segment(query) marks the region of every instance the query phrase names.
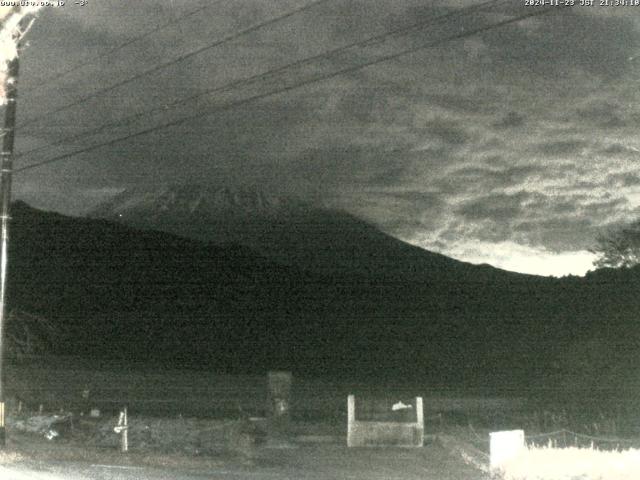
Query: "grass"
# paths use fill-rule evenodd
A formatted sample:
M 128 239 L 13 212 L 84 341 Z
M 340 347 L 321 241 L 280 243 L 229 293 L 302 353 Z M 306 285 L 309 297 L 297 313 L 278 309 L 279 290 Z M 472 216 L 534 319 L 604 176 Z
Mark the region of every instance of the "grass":
M 134 450 L 127 454 L 122 454 L 115 448 L 108 448 L 88 445 L 77 439 L 73 441 L 48 441 L 40 436 L 15 432 L 8 432 L 8 450 L 3 454 L 8 457 L 4 463 L 20 463 L 28 459 L 29 462 L 45 465 L 50 463 L 71 462 L 77 462 L 87 464 L 105 464 L 129 466 L 144 466 L 160 468 L 175 468 L 187 466 L 191 468 L 206 470 L 233 463 L 241 464 L 246 463 L 246 459 L 237 455 L 201 456 L 186 455 L 180 452 L 175 452 L 140 450 Z
M 76 423 L 73 438 L 63 438 L 58 441 L 47 441 L 41 436 L 9 431 L 10 447 L 6 460 L 11 463 L 27 457 L 46 466 L 49 461 L 64 461 L 164 468 L 204 470 L 222 468 L 229 470 L 238 468 L 255 472 L 276 471 L 287 477 L 376 479 L 465 480 L 495 479 L 508 480 L 628 480 L 640 478 L 640 450 L 603 451 L 592 448 L 557 448 L 533 446 L 527 449 L 515 461 L 505 464 L 504 475 L 490 477 L 488 467 L 487 430 L 444 424 L 436 436 L 431 436 L 423 449 L 373 448 L 348 449 L 345 445 L 343 436 L 334 436 L 331 443 L 295 444 L 289 449 L 270 448 L 266 442 L 256 442 L 256 437 L 242 437 L 241 421 L 207 419 L 138 417 L 132 419 L 130 434 L 131 451 L 125 455 L 118 452 L 118 438 L 112 431 L 116 418 L 83 420 Z M 295 435 L 316 433 L 317 424 L 294 423 Z M 332 427 L 325 425 L 326 431 L 331 431 Z
M 28 410 L 37 410 L 41 404 L 46 411 L 67 410 L 77 411 L 83 407 L 82 393 L 86 389 L 90 392 L 88 403 L 109 414 L 117 413 L 122 406 L 127 405 L 131 414 L 166 417 L 231 418 L 242 416 L 263 416 L 266 403 L 266 375 L 224 375 L 203 371 L 168 371 L 149 368 L 139 369 L 122 367 L 85 365 L 75 362 L 68 364 L 52 362 L 46 365 L 7 365 L 6 393 L 21 401 Z M 387 396 L 405 398 L 419 395 L 424 397 L 425 416 L 444 412 L 452 418 L 456 416 L 463 418 L 470 412 L 478 413 L 505 412 L 523 408 L 525 402 L 520 399 L 483 396 L 437 390 L 430 385 L 377 385 L 373 382 L 363 383 L 294 377 L 291 394 L 292 412 L 296 420 L 346 423 L 346 401 L 349 394 L 378 398 Z
M 524 449 L 519 455 L 502 466 L 502 478 L 507 480 L 637 480 L 640 476 L 640 450 L 632 449 L 621 451 L 604 451 L 593 448 L 581 448 L 571 447 L 565 448 L 533 447 Z
M 9 432 L 10 448 L 18 464 L 23 458 L 45 470 L 53 463 L 58 464 L 70 462 L 88 465 L 103 464 L 160 468 L 165 471 L 172 469 L 195 472 L 220 471 L 248 473 L 252 478 L 260 478 L 264 472 L 266 478 L 305 478 L 311 480 L 324 480 L 328 478 L 349 478 L 355 480 L 475 480 L 482 478 L 476 468 L 435 443 L 430 443 L 421 449 L 377 448 L 350 449 L 342 442 L 335 443 L 295 444 L 288 448 L 271 447 L 267 444 L 257 445 L 251 455 L 226 453 L 201 455 L 170 447 L 163 452 L 133 444 L 129 454 L 121 454 L 114 445 L 100 446 L 88 444 L 82 436 L 70 440 L 48 441 L 38 435 Z M 195 421 L 185 421 L 183 436 L 193 435 L 192 429 L 198 426 Z M 158 426 L 167 427 L 167 419 L 155 419 Z
M 14 451 L 0 451 L 0 465 L 5 464 L 9 464 L 24 460 L 23 459 L 23 456 L 19 453 Z
M 128 438 L 132 453 L 174 453 L 191 456 L 204 456 L 213 457 L 234 455 L 250 457 L 254 449 L 264 438 L 264 429 L 248 421 L 183 418 L 164 418 L 136 416 L 128 421 Z M 99 419 L 79 417 L 67 419 L 50 428 L 51 416 L 8 415 L 6 422 L 10 436 L 32 434 L 31 438 L 40 439 L 44 438 L 43 432 L 52 428 L 61 434 L 53 441 L 39 443 L 52 445 L 60 443 L 71 445 L 76 444 L 102 451 L 118 451 L 120 444 L 120 435 L 113 431 L 118 417 L 108 417 Z
M 255 432 L 245 431 L 247 417 L 264 415 L 266 400 L 266 376 L 234 376 L 203 372 L 158 371 L 153 369 L 131 369 L 51 362 L 47 365 L 7 366 L 7 398 L 21 399 L 25 413 L 37 411 L 41 404 L 47 412 L 74 411 L 91 406 L 98 406 L 107 418 L 93 424 L 87 418 L 84 433 L 78 421 L 75 441 L 57 443 L 10 431 L 16 449 L 0 458 L 0 463 L 18 461 L 21 457 L 119 463 L 177 467 L 186 463 L 195 468 L 238 462 L 255 462 L 266 456 L 268 462 L 284 462 L 282 468 L 323 469 L 320 459 L 341 464 L 348 470 L 350 461 L 362 463 L 362 469 L 373 459 L 366 451 L 348 450 L 343 445 L 346 432 L 346 397 L 350 392 L 376 398 L 394 396 L 401 398 L 417 395 L 424 396 L 426 436 L 441 439 L 409 454 L 416 464 L 412 471 L 420 479 L 419 468 L 425 469 L 421 480 L 436 479 L 479 480 L 488 465 L 488 432 L 521 428 L 530 434 L 567 428 L 592 435 L 619 436 L 624 425 L 628 427 L 626 435 L 638 438 L 632 423 L 618 413 L 609 415 L 601 411 L 591 415 L 576 405 L 572 414 L 569 403 L 556 408 L 543 404 L 529 404 L 519 399 L 473 396 L 435 390 L 428 385 L 373 385 L 314 379 L 294 378 L 292 393 L 293 431 L 294 436 L 322 437 L 332 439 L 332 444 L 303 446 L 318 461 L 312 466 L 293 455 L 273 454 L 258 445 Z M 504 472 L 509 480 L 620 480 L 640 478 L 639 451 L 607 452 L 590 448 L 555 449 L 533 445 L 519 463 Z M 118 410 L 123 404 L 129 407 L 131 454 L 122 457 L 117 450 L 117 438 L 112 432 Z M 85 388 L 91 392 L 87 402 L 81 397 Z M 16 400 L 6 408 L 15 411 Z M 386 461 L 395 461 L 393 451 Z

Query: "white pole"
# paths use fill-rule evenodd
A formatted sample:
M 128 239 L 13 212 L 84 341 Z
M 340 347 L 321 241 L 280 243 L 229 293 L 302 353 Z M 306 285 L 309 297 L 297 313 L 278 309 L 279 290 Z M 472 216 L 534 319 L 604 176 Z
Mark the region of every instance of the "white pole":
M 124 453 L 128 452 L 128 425 L 127 412 L 127 408 L 125 405 L 123 412 L 123 426 L 121 442 L 121 451 Z
M 348 421 L 347 444 L 348 448 L 353 446 L 353 433 L 355 422 L 355 399 L 354 395 L 348 395 Z
M 423 402 L 423 398 L 421 397 L 416 397 L 416 420 L 420 427 L 424 428 L 424 419 Z

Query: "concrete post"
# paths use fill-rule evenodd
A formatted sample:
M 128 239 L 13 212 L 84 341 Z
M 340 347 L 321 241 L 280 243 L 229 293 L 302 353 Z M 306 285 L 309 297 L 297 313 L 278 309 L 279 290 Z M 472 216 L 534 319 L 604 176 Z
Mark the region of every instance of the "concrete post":
M 347 447 L 353 447 L 353 439 L 354 435 L 353 435 L 355 424 L 355 395 L 348 395 L 348 420 L 347 443 Z
M 526 448 L 524 430 L 515 430 L 511 431 L 490 432 L 490 469 L 497 470 L 501 469 L 504 464 L 517 456 Z
M 267 402 L 267 414 L 270 433 L 273 436 L 283 437 L 288 435 L 291 411 L 290 397 L 292 380 L 292 375 L 290 372 L 278 371 L 272 371 L 267 373 L 267 385 L 268 389 Z

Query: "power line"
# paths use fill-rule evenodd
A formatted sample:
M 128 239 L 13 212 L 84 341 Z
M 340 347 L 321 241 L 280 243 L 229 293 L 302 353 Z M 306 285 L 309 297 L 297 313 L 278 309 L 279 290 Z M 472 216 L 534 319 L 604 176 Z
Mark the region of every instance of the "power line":
M 214 42 L 182 55 L 172 60 L 156 66 L 152 68 L 116 83 L 110 86 L 92 93 L 73 102 L 57 108 L 43 114 L 38 117 L 33 117 L 24 121 L 17 126 L 22 127 L 37 122 L 43 117 L 49 115 L 53 115 L 81 104 L 93 98 L 97 97 L 168 67 L 179 63 L 211 49 L 250 33 L 271 25 L 323 3 L 325 3 L 330 0 L 314 0 L 308 4 L 263 22 L 258 23 L 251 26 L 236 33 L 224 37 Z
M 318 76 L 308 80 L 284 87 L 278 90 L 262 93 L 203 112 L 168 122 L 98 144 L 23 167 L 13 170 L 17 173 L 65 160 L 81 154 L 89 152 L 164 129 L 180 125 L 189 121 L 208 116 L 217 112 L 231 109 L 248 103 L 275 95 L 288 92 L 304 86 L 358 70 L 384 62 L 425 49 L 430 48 L 463 38 L 521 21 L 525 19 L 542 15 L 554 10 L 569 8 L 569 6 L 559 6 L 547 8 L 534 9 L 530 13 L 457 34 L 426 44 L 384 56 L 364 64 L 353 66 Z
M 231 109 L 253 101 L 258 100 L 274 95 L 287 92 L 304 86 L 358 70 L 428 48 L 436 46 L 458 39 L 463 38 L 529 18 L 545 14 L 553 10 L 553 8 L 537 9 L 530 13 L 499 22 L 495 24 L 460 33 L 437 41 L 381 57 L 375 60 L 359 65 L 349 67 L 323 75 L 273 91 L 259 94 L 234 102 L 186 117 L 148 128 L 138 132 L 113 139 L 106 142 L 90 146 L 80 150 L 57 156 L 53 158 L 17 169 L 16 172 L 28 170 L 67 159 L 80 154 L 85 153 L 157 131 L 179 125 L 189 121 L 208 116 L 217 112 Z M 571 8 L 562 6 L 557 8 Z
M 236 80 L 224 85 L 203 91 L 188 97 L 180 98 L 168 104 L 159 106 L 121 118 L 87 131 L 38 147 L 18 153 L 17 157 L 21 157 L 47 149 L 51 147 L 67 143 L 98 134 L 112 127 L 120 127 L 130 124 L 137 119 L 160 112 L 217 92 L 224 91 L 258 80 L 264 79 L 286 70 L 308 64 L 319 59 L 325 59 L 336 54 L 344 52 L 357 46 L 364 46 L 371 43 L 383 41 L 388 37 L 408 33 L 414 30 L 418 30 L 451 17 L 460 17 L 478 12 L 498 3 L 508 3 L 512 0 L 488 0 L 471 6 L 403 27 L 367 38 L 363 40 L 342 46 L 332 50 L 298 60 L 288 64 L 242 79 Z
M 101 59 L 111 55 L 158 32 L 159 31 L 181 22 L 195 15 L 220 3 L 225 0 L 218 0 L 210 4 L 198 8 L 173 19 L 130 39 L 115 47 L 97 56 L 88 59 L 73 66 L 66 70 L 55 72 L 49 77 L 36 82 L 40 83 L 34 87 L 36 91 L 43 87 L 49 87 L 51 83 L 67 76 Z

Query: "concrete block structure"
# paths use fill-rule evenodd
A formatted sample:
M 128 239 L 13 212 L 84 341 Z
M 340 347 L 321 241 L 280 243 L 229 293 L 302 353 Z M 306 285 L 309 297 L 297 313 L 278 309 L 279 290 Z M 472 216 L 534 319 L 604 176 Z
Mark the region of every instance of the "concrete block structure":
M 416 397 L 410 402 L 405 403 L 401 401 L 395 402 L 375 400 L 364 400 L 357 405 L 355 395 L 348 395 L 348 422 L 347 443 L 348 447 L 365 447 L 384 446 L 417 447 L 423 446 L 424 436 L 424 418 L 422 397 Z

